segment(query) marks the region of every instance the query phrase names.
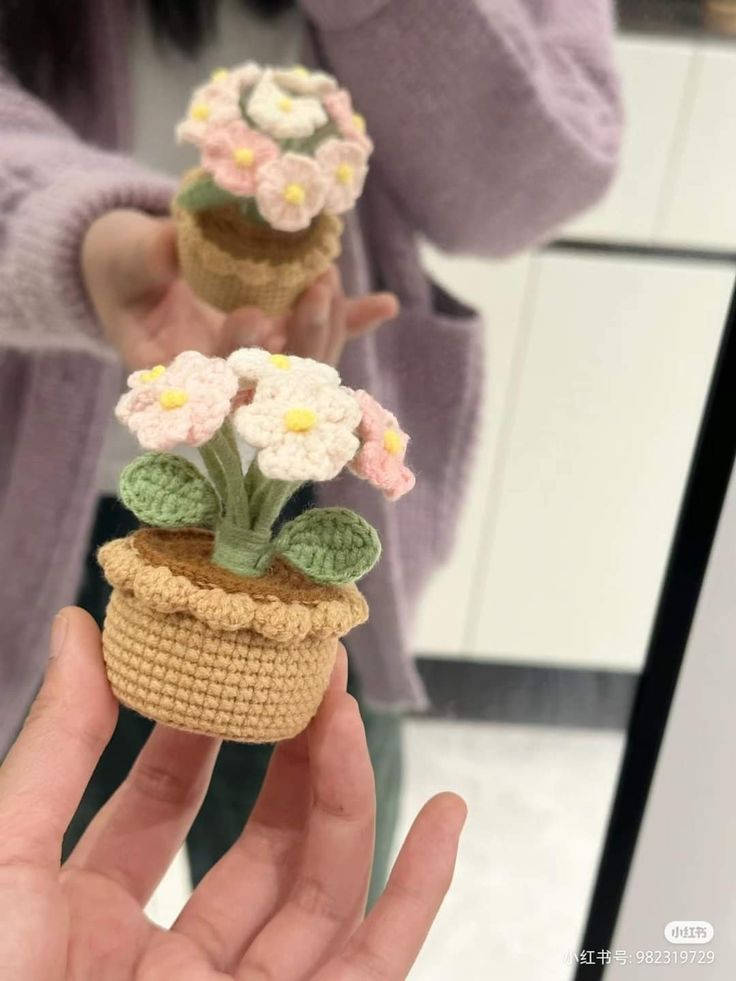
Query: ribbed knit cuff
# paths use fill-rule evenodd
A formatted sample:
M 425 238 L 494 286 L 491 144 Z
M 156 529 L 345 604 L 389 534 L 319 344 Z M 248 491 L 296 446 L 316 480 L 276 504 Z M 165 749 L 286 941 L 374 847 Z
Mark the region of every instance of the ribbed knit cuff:
M 7 268 L 8 282 L 2 288 L 10 309 L 0 311 L 0 339 L 5 345 L 33 349 L 83 350 L 105 357 L 115 356 L 102 336 L 84 286 L 80 264 L 81 245 L 87 229 L 96 218 L 114 208 L 133 208 L 159 215 L 167 213 L 174 186 L 172 182 L 123 158 L 99 153 L 71 168 L 65 168 L 56 181 L 40 190 L 30 192 L 14 217 Z
M 392 0 L 303 0 L 301 5 L 311 19 L 322 29 L 338 31 L 351 29 L 370 19 L 381 11 Z

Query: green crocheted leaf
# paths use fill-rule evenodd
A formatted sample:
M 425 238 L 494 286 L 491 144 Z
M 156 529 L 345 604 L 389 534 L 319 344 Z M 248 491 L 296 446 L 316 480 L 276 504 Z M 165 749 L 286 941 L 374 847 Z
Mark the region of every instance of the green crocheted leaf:
M 240 200 L 236 196 L 220 187 L 209 177 L 202 177 L 185 186 L 177 195 L 176 202 L 181 207 L 193 212 L 226 206 Z
M 162 453 L 149 453 L 134 460 L 123 470 L 120 481 L 120 496 L 124 504 L 144 523 L 163 528 L 199 527 L 212 528 L 219 514 L 219 502 L 214 488 L 192 463 L 177 455 Z
M 314 581 L 319 583 L 339 585 L 356 581 L 366 574 L 378 561 L 381 551 L 381 544 L 375 529 L 356 513 L 344 508 L 326 508 L 309 510 L 284 526 L 273 542 L 274 551 Z

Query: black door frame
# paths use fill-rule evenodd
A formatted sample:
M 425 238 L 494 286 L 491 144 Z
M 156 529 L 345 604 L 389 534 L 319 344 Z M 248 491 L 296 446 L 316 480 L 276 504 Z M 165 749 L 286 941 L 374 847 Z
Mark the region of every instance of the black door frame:
M 612 951 L 614 933 L 664 733 L 736 454 L 736 291 L 735 287 L 717 356 L 668 562 L 644 665 L 631 712 L 620 773 L 580 951 Z M 579 964 L 574 981 L 604 978 L 605 966 L 599 961 L 593 965 Z

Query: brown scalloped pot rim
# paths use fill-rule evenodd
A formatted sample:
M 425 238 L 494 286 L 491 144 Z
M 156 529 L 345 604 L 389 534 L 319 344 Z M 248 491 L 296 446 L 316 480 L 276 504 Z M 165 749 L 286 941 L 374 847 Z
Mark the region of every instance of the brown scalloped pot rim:
M 210 562 L 214 538 L 210 532 L 197 529 L 174 531 L 144 528 L 125 538 L 109 542 L 99 550 L 98 557 L 110 585 L 134 596 L 149 608 L 162 613 L 184 612 L 219 630 L 250 629 L 266 637 L 285 642 L 308 636 L 342 636 L 368 618 L 367 603 L 355 585 L 336 586 L 315 584 L 285 562 L 276 561 L 265 575 L 259 578 L 241 577 Z

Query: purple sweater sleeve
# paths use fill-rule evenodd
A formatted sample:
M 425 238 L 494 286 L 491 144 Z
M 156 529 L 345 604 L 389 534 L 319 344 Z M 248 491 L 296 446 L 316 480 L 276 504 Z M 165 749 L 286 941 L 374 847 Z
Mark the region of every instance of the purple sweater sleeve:
M 0 69 L 0 298 L 0 347 L 22 350 L 79 350 L 105 357 L 114 356 L 101 336 L 86 297 L 79 268 L 80 246 L 86 229 L 97 216 L 114 207 L 133 207 L 155 213 L 166 213 L 173 184 L 128 159 L 82 143 L 44 104 L 21 89 L 9 75 Z
M 444 249 L 504 256 L 544 239 L 566 219 L 598 200 L 611 181 L 617 162 L 621 124 L 617 78 L 612 61 L 613 18 L 611 0 L 453 0 L 301 0 L 316 28 L 320 47 L 330 67 L 351 91 L 376 143 L 374 163 L 409 223 Z

